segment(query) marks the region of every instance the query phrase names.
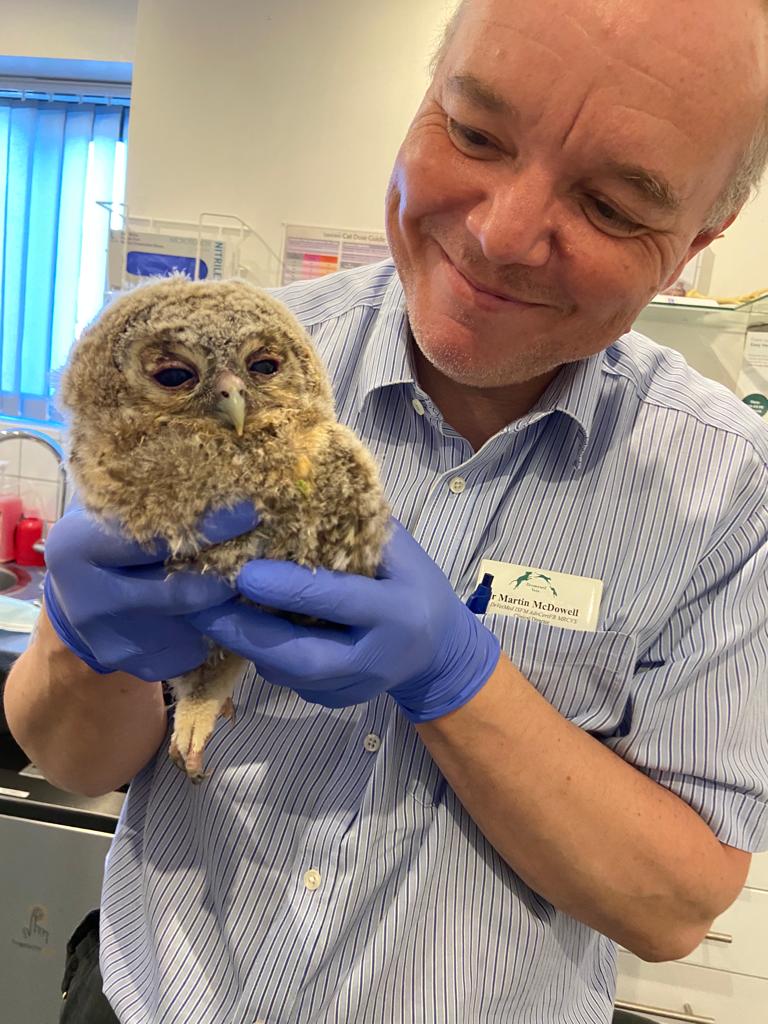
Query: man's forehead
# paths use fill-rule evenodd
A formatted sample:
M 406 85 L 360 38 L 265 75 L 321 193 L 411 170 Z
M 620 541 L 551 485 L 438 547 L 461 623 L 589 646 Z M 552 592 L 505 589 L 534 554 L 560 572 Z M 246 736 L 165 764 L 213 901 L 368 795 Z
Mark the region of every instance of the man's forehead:
M 608 158 L 603 160 L 600 168 L 602 173 L 625 182 L 644 199 L 663 210 L 673 212 L 679 210 L 683 202 L 683 198 L 661 172 L 653 171 L 639 164 Z M 507 118 L 514 122 L 519 120 L 520 114 L 517 108 L 492 86 L 476 75 L 469 73 L 450 74 L 446 79 L 446 89 L 465 98 L 470 104 L 492 115 Z
M 438 67 L 447 86 L 489 113 L 517 120 L 520 108 L 530 114 L 532 107 L 531 90 L 523 99 L 526 83 L 535 83 L 541 115 L 558 118 L 575 94 L 599 93 L 613 104 L 613 114 L 600 102 L 592 105 L 589 132 L 603 128 L 602 115 L 612 116 L 612 132 L 633 143 L 625 150 L 608 145 L 605 155 L 616 173 L 656 206 L 673 211 L 702 177 L 731 175 L 765 116 L 768 94 L 768 5 L 764 0 L 713 0 L 703 7 L 688 0 L 644 0 L 643 4 L 621 0 L 465 0 Z M 637 153 L 642 137 L 622 124 L 625 109 L 628 125 L 636 124 L 638 112 L 661 127 Z M 649 160 L 667 168 L 667 175 L 652 173 Z M 567 79 L 574 88 L 564 97 L 562 86 Z
M 497 31 L 517 30 L 546 51 L 551 41 L 566 37 L 573 46 L 571 56 L 575 59 L 583 44 L 594 49 L 594 57 L 616 55 L 637 58 L 639 64 L 652 64 L 658 54 L 673 57 L 681 85 L 689 75 L 699 73 L 703 79 L 723 78 L 726 89 L 741 83 L 765 93 L 768 89 L 768 0 L 708 0 L 704 3 L 694 3 L 689 0 L 565 0 L 464 0 L 458 7 L 454 36 L 458 41 L 468 32 L 482 31 L 486 45 L 493 47 L 498 41 Z

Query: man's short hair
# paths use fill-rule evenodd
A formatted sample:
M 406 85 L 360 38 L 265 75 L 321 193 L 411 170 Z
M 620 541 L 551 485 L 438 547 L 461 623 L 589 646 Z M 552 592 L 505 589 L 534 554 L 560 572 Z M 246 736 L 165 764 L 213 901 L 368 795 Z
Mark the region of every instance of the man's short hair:
M 766 102 L 763 116 L 751 141 L 743 154 L 736 170 L 710 211 L 702 227 L 702 231 L 718 229 L 731 215 L 737 213 L 759 187 L 768 167 L 768 102 Z M 434 75 L 457 29 L 463 9 L 467 4 L 468 0 L 461 1 L 446 25 L 441 38 L 430 63 L 430 74 Z M 763 7 L 768 15 L 768 0 L 762 0 Z

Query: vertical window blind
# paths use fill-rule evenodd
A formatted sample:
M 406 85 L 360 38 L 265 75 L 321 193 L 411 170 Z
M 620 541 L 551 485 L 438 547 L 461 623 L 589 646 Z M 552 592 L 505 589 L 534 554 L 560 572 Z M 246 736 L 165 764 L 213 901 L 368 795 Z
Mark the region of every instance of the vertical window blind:
M 0 415 L 56 422 L 60 417 L 52 402 L 54 372 L 63 365 L 76 335 L 100 310 L 104 296 L 109 228 L 122 225 L 100 202 L 122 203 L 124 196 L 126 152 L 129 112 L 127 99 L 4 89 L 0 81 Z

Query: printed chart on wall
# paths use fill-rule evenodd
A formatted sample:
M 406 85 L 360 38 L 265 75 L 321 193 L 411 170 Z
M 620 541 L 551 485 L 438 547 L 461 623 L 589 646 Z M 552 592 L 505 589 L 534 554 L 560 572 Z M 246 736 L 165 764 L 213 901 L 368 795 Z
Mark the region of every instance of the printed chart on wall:
M 340 270 L 349 269 L 381 261 L 389 257 L 389 250 L 384 232 L 294 225 L 284 225 L 283 268 L 282 284 L 315 278 Z

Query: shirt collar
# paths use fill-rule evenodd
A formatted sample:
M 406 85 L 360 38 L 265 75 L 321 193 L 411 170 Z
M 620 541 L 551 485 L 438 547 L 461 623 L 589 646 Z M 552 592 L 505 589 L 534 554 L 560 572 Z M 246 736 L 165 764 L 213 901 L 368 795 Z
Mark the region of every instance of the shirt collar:
M 387 287 L 373 327 L 365 343 L 357 377 L 357 405 L 359 410 L 368 396 L 375 391 L 398 385 L 417 386 L 410 353 L 410 334 L 402 285 L 393 267 L 392 277 Z M 565 364 L 536 404 L 527 414 L 505 428 L 504 433 L 518 432 L 554 413 L 562 413 L 572 421 L 581 435 L 575 461 L 580 465 L 590 440 L 600 396 L 603 361 L 603 351 L 574 363 Z
M 575 466 L 580 467 L 592 436 L 601 392 L 604 353 L 601 351 L 587 358 L 564 365 L 534 407 L 524 417 L 508 426 L 507 431 L 518 431 L 553 413 L 561 413 L 570 419 L 579 436 L 578 446 L 575 452 Z

